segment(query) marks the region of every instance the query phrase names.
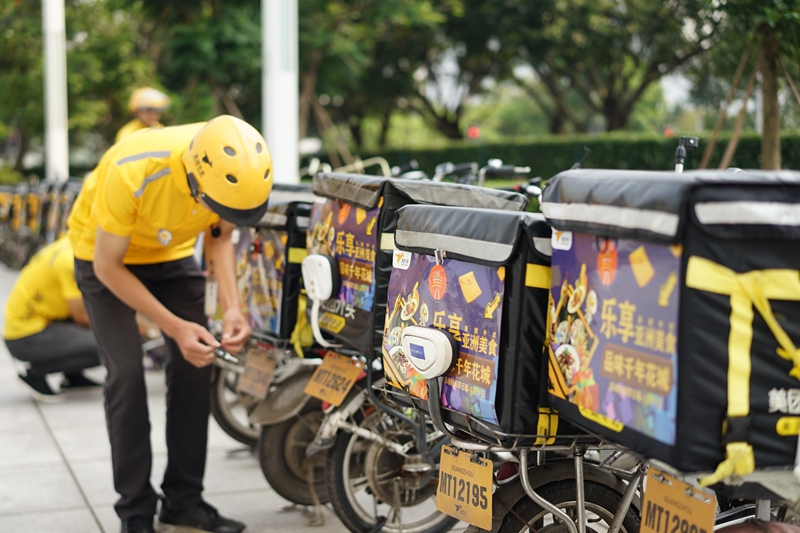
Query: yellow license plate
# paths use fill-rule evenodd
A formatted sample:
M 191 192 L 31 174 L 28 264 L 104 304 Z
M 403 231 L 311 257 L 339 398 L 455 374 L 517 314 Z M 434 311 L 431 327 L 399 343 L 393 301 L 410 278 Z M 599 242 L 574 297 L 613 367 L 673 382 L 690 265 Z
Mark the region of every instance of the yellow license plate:
M 642 508 L 641 533 L 713 533 L 716 504 L 714 495 L 686 483 L 650 467 L 645 482 L 644 499 Z
M 341 404 L 355 383 L 363 368 L 363 364 L 349 357 L 339 355 L 333 352 L 327 352 L 321 365 L 319 365 L 303 391 L 309 395 L 337 406 Z
M 240 375 L 237 384 L 237 391 L 241 393 L 245 393 L 260 399 L 265 399 L 274 376 L 276 361 L 272 354 L 265 350 L 254 347 L 247 350 L 244 372 Z
M 486 530 L 490 530 L 492 523 L 492 478 L 493 470 L 491 461 L 444 445 L 441 454 L 439 481 L 436 501 L 438 510 L 453 517 Z

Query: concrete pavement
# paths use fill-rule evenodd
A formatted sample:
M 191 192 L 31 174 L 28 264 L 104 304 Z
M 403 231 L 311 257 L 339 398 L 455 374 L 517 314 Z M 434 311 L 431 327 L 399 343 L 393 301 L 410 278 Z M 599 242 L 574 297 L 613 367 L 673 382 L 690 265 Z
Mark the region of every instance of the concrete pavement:
M 113 489 L 109 446 L 105 425 L 101 390 L 88 390 L 65 393 L 63 403 L 43 404 L 32 399 L 26 387 L 17 377 L 17 366 L 0 342 L 0 533 L 117 533 L 120 526 L 112 505 L 118 497 Z M 280 531 L 307 532 L 347 532 L 328 506 L 324 508 L 325 526 L 309 527 L 307 518 L 298 510 L 282 510 L 289 504 L 275 493 L 264 480 L 256 458 L 249 452 L 232 452 L 242 447 L 225 434 L 212 419 L 209 425 L 209 446 L 205 484 L 205 498 L 224 514 L 248 523 L 248 533 Z M 165 425 L 165 388 L 163 372 L 148 371 L 147 377 L 154 457 L 152 484 L 158 489 L 166 462 Z M 0 265 L 0 316 L 17 273 Z M 100 367 L 88 373 L 101 380 L 105 371 Z M 53 376 L 55 384 L 61 376 Z

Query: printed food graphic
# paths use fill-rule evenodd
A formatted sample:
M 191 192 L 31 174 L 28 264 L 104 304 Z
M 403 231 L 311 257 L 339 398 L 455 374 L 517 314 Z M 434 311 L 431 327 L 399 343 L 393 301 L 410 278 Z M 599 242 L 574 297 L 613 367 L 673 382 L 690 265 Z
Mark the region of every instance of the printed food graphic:
M 489 422 L 497 423 L 495 404 L 500 325 L 504 287 L 498 268 L 482 266 L 447 259 L 438 265 L 432 257 L 412 253 L 408 269 L 393 269 L 388 292 L 388 306 L 384 330 L 382 350 L 387 381 L 392 385 L 421 398 L 427 398 L 427 388 L 423 377 L 414 370 L 403 351 L 401 340 L 403 329 L 410 326 L 429 326 L 450 332 L 460 348 L 452 368 L 444 378 L 441 401 L 443 406 L 468 414 Z
M 630 240 L 605 238 L 575 233 L 570 250 L 555 250 L 553 256 L 553 273 L 548 312 L 548 344 L 550 393 L 578 407 L 582 415 L 613 428 L 629 427 L 667 444 L 674 444 L 675 434 L 677 355 L 677 321 L 680 256 L 676 257 L 674 247 Z

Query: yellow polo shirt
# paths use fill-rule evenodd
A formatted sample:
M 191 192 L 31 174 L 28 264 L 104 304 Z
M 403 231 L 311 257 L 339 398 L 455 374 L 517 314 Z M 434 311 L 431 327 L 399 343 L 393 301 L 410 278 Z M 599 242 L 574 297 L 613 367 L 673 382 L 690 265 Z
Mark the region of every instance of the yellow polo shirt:
M 117 133 L 115 139 L 115 143 L 120 142 L 124 138 L 133 133 L 142 129 L 146 129 L 149 127 L 137 117 L 125 124 Z M 161 128 L 164 126 L 160 123 L 155 123 L 157 124 L 151 127 L 157 128 Z
M 81 294 L 74 277 L 74 261 L 69 239 L 62 238 L 40 250 L 23 269 L 9 296 L 5 310 L 5 323 L 3 337 L 7 340 L 15 340 L 36 334 L 44 330 L 50 322 L 70 319 L 70 312 L 66 301 L 81 299 Z
M 184 166 L 181 157 L 197 132 L 205 123 L 147 130 L 126 138 L 114 145 L 103 155 L 97 167 L 86 179 L 68 221 L 68 233 L 76 259 L 93 262 L 97 227 L 117 236 L 130 237 L 130 244 L 124 260 L 125 264 L 151 264 L 179 260 L 193 255 L 197 235 L 219 221 L 219 216 L 197 203 L 191 195 Z

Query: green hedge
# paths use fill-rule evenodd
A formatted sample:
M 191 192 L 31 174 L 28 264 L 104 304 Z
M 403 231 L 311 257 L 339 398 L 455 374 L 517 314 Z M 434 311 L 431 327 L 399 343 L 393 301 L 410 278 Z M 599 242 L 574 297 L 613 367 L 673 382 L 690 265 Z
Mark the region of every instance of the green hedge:
M 498 158 L 509 164 L 532 166 L 532 174 L 548 178 L 569 167 L 583 155 L 583 146 L 587 146 L 593 151 L 584 166 L 588 168 L 610 168 L 656 170 L 671 170 L 674 166 L 674 154 L 679 138 L 667 138 L 661 135 L 616 132 L 612 133 L 532 137 L 500 143 L 482 144 L 474 142 L 461 142 L 438 148 L 398 149 L 362 154 L 363 159 L 378 155 L 385 157 L 391 165 L 402 164 L 415 158 L 423 170 L 432 175 L 436 164 L 448 161 L 455 163 L 475 161 L 483 166 L 489 158 Z M 746 134 L 741 137 L 731 166 L 743 168 L 760 168 L 760 137 L 755 134 Z M 782 164 L 784 168 L 800 169 L 800 131 L 783 131 L 781 135 L 782 151 Z M 689 153 L 686 169 L 697 168 L 710 135 L 700 135 L 700 146 L 698 150 Z M 723 154 L 730 135 L 725 133 L 718 142 L 711 161 L 710 168 L 716 168 Z M 92 168 L 70 166 L 70 176 L 82 176 Z M 44 168 L 27 169 L 26 174 L 36 174 L 43 178 Z
M 532 166 L 532 174 L 548 178 L 573 165 L 583 154 L 583 146 L 589 147 L 593 151 L 583 166 L 587 168 L 614 168 L 627 169 L 670 170 L 674 168 L 674 154 L 679 139 L 650 134 L 609 133 L 605 134 L 552 136 L 522 139 L 504 143 L 480 144 L 472 142 L 463 142 L 440 148 L 420 149 L 394 149 L 372 154 L 363 154 L 363 158 L 378 155 L 385 157 L 393 166 L 416 158 L 422 169 L 431 174 L 438 163 L 449 161 L 456 163 L 475 161 L 482 165 L 490 158 L 498 158 L 509 164 Z M 754 133 L 741 136 L 731 166 L 743 168 L 760 168 L 760 137 Z M 800 169 L 800 131 L 787 131 L 782 133 L 782 164 L 784 168 Z M 700 137 L 700 148 L 688 155 L 686 169 L 697 168 L 709 138 L 707 134 Z M 717 142 L 709 168 L 717 168 L 729 139 L 728 133 Z

